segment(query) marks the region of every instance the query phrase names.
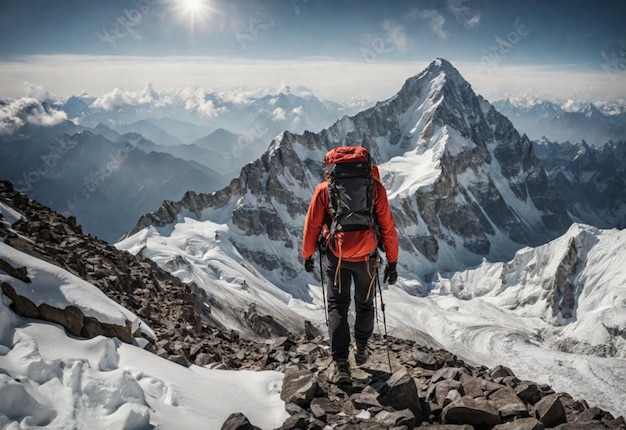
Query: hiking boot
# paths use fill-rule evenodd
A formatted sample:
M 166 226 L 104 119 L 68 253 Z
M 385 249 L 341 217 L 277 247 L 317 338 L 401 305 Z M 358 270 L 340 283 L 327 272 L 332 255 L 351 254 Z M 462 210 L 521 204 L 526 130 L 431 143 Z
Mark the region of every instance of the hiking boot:
M 340 385 L 349 384 L 352 382 L 351 377 L 350 368 L 349 364 L 347 360 L 337 360 L 334 364 L 334 368 L 330 380 L 333 384 Z
M 354 353 L 355 359 L 355 363 L 359 366 L 360 366 L 366 363 L 369 357 L 369 352 L 367 348 L 367 344 L 358 344 L 358 342 Z

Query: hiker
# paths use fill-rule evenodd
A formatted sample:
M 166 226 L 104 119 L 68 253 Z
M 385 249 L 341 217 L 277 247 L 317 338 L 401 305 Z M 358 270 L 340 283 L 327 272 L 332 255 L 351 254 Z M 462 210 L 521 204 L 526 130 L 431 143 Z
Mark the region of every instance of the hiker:
M 391 212 L 385 189 L 381 182 L 377 167 L 371 163 L 370 155 L 364 147 L 336 147 L 325 155 L 325 180 L 316 187 L 309 206 L 304 225 L 302 252 L 306 272 L 314 272 L 313 255 L 319 246 L 322 274 L 328 293 L 328 324 L 334 370 L 330 381 L 339 384 L 347 384 L 351 382 L 349 359 L 350 339 L 350 330 L 348 322 L 348 313 L 351 301 L 351 284 L 353 280 L 356 317 L 354 327 L 355 349 L 354 353 L 355 363 L 361 367 L 369 358 L 367 343 L 373 332 L 375 286 L 378 275 L 379 256 L 377 250 L 380 241 L 386 256 L 387 262 L 384 272 L 384 281 L 394 285 L 397 279 L 398 242 L 394 219 Z M 356 182 L 370 184 L 367 188 L 362 185 L 339 183 L 343 177 L 365 176 L 366 172 L 368 178 Z M 369 215 L 361 208 L 359 213 L 354 207 L 350 207 L 341 214 L 336 207 L 354 206 L 357 200 L 369 208 Z M 341 201 L 341 192 L 352 192 L 352 197 Z M 361 168 L 361 174 L 349 172 L 354 168 Z

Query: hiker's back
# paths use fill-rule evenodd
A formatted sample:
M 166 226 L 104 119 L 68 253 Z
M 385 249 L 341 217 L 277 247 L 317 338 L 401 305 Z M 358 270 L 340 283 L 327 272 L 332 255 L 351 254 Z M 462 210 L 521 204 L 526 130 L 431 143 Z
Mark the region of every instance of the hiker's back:
M 372 163 L 370 155 L 366 149 L 362 147 L 343 146 L 335 148 L 328 152 L 325 157 L 325 172 L 328 182 L 328 209 L 330 216 L 328 240 L 330 248 L 334 253 L 347 259 L 365 257 L 375 250 L 378 241 L 375 216 L 375 182 L 372 172 Z
M 374 223 L 374 179 L 372 173 L 372 164 L 370 155 L 364 147 L 338 147 L 328 152 L 325 157 L 325 173 L 328 180 L 329 200 L 329 208 L 336 231 L 353 231 L 372 227 Z

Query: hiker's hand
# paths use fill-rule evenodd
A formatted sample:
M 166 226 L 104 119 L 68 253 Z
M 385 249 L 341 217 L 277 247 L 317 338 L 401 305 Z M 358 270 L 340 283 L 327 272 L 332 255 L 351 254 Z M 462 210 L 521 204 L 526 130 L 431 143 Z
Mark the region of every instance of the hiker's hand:
M 304 267 L 306 272 L 313 272 L 314 270 L 314 262 L 312 258 L 308 258 L 304 260 Z
M 389 262 L 386 266 L 384 272 L 384 282 L 388 282 L 389 285 L 394 284 L 397 280 L 398 274 L 396 268 L 396 263 L 394 262 Z

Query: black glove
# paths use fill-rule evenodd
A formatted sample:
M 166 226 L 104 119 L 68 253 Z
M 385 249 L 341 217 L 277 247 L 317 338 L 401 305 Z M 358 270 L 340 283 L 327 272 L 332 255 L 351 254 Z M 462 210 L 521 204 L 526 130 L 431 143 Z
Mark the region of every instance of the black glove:
M 396 263 L 394 262 L 388 262 L 384 270 L 384 282 L 388 282 L 389 285 L 394 284 L 397 280 L 398 274 L 396 268 Z
M 304 260 L 304 268 L 306 272 L 313 272 L 314 270 L 314 262 L 312 258 L 310 257 Z

